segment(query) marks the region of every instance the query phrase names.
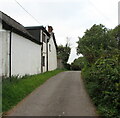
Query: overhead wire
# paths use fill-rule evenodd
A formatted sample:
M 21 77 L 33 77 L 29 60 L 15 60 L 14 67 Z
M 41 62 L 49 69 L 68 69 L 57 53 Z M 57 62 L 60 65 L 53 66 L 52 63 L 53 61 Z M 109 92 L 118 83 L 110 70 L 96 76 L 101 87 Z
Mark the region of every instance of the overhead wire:
M 99 10 L 91 0 L 88 0 L 89 2 L 98 13 L 105 19 L 111 23 L 110 17 L 109 19 L 106 15 L 105 17 L 104 13 L 100 10 Z
M 41 25 L 39 21 L 31 14 L 20 4 L 17 0 L 13 0 L 26 12 L 26 13 L 30 15 L 28 16 L 31 16 L 37 23 Z

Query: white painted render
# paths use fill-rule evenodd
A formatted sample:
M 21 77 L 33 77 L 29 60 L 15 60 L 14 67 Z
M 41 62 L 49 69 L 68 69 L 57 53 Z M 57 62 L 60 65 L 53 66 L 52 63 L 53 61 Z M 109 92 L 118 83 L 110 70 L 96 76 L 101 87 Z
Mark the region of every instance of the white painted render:
M 14 33 L 12 33 L 12 75 L 16 75 L 35 74 L 41 73 L 41 46 L 25 38 Z
M 0 32 L 0 76 L 8 76 L 9 72 L 9 68 L 8 70 L 9 66 L 9 43 L 8 45 L 9 41 L 8 39 L 9 35 L 9 31 L 3 30 L 3 28 Z
M 8 38 L 9 38 L 10 32 L 9 31 L 5 31 L 2 34 L 3 39 L 2 39 L 2 66 L 3 66 L 3 69 L 2 72 L 4 76 L 8 76 L 9 73 L 9 41 Z M 3 40 L 4 39 L 4 40 Z
M 0 76 L 2 76 L 2 26 L 0 22 Z M 1 15 L 1 14 L 0 13 L 0 15 Z
M 11 34 L 11 75 L 15 76 L 16 75 L 20 75 L 20 76 L 37 74 L 42 72 L 46 72 L 47 70 L 47 60 L 48 62 L 48 71 L 55 70 L 57 67 L 57 53 L 56 49 L 52 35 L 51 36 L 48 43 L 47 44 L 47 39 L 49 38 L 45 33 L 45 42 L 43 42 L 43 45 L 36 44 L 36 43 L 20 35 L 13 32 Z M 2 29 L 2 26 L 0 22 L 0 76 L 9 76 L 9 72 L 10 66 L 9 68 L 10 62 L 10 41 L 10 31 L 9 31 Z M 45 64 L 43 67 L 42 62 L 42 56 L 46 57 L 45 58 Z M 51 46 L 51 50 L 49 50 L 49 43 Z M 40 38 L 41 40 L 42 38 L 42 34 Z M 47 55 L 48 56 L 48 60 L 47 57 Z M 41 30 L 40 32 L 42 32 Z M 48 51 L 47 49 L 48 47 Z M 47 54 L 48 52 L 48 55 Z
M 48 69 L 49 71 L 54 70 L 57 68 L 57 52 L 53 39 L 53 37 L 51 36 L 48 44 Z M 51 46 L 51 50 L 49 49 L 50 47 L 49 46 Z M 49 45 L 49 44 L 50 44 L 51 45 Z

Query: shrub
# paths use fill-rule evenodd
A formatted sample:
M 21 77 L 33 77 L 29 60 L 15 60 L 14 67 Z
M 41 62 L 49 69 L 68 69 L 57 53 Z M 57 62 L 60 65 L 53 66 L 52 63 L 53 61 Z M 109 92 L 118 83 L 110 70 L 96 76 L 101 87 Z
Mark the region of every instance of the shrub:
M 114 56 L 114 57 L 105 58 L 101 58 L 96 61 L 92 66 L 86 69 L 83 69 L 82 73 L 84 78 L 85 78 L 88 90 L 88 91 L 93 99 L 93 100 L 98 107 L 99 111 L 101 111 L 101 113 L 107 117 L 112 118 L 119 118 L 118 108 L 119 110 L 120 108 L 120 72 L 120 66 L 118 62 L 118 56 Z
M 80 57 L 77 59 L 75 59 L 71 65 L 71 69 L 74 70 L 80 70 L 84 68 L 84 67 L 87 63 L 86 59 L 84 57 Z

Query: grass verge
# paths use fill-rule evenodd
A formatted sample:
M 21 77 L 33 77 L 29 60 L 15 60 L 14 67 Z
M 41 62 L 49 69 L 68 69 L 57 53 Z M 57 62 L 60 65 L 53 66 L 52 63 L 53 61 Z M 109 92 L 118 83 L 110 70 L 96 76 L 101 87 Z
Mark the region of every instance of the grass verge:
M 6 79 L 3 79 L 2 86 L 2 112 L 5 112 L 9 110 L 24 98 L 29 94 L 36 88 L 40 86 L 42 84 L 48 79 L 53 76 L 63 71 L 64 70 L 53 70 L 55 71 L 51 71 L 40 74 L 28 76 L 25 76 L 18 79 L 18 77 L 12 77 L 11 80 L 12 80 L 11 82 L 9 78 Z

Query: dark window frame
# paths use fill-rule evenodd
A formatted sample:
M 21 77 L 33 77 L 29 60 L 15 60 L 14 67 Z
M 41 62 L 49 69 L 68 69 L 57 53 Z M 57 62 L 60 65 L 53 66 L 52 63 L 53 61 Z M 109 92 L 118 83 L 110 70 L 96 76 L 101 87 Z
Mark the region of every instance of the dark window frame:
M 51 53 L 51 44 L 49 44 L 49 50 Z
M 42 31 L 42 41 L 45 42 L 46 42 L 46 36 Z
M 45 56 L 42 56 L 42 66 L 45 66 Z

